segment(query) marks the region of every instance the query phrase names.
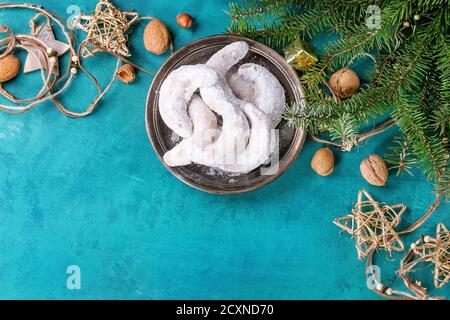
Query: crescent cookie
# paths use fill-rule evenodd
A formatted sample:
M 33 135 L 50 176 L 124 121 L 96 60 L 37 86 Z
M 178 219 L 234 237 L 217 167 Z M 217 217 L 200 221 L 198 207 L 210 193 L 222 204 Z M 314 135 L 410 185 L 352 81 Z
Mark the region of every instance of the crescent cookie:
M 227 163 L 231 164 L 236 162 L 238 155 L 244 151 L 246 147 L 246 141 L 242 138 L 250 134 L 249 125 L 247 119 L 243 112 L 225 99 L 225 94 L 223 88 L 218 85 L 201 89 L 205 103 L 223 117 L 223 127 L 219 135 L 217 129 L 214 134 L 214 125 L 206 126 L 201 134 L 213 135 L 216 139 L 213 143 L 202 147 L 195 143 L 196 135 L 195 120 L 194 125 L 194 135 L 185 139 L 164 155 L 164 160 L 167 165 L 172 166 L 188 165 L 192 162 L 213 167 L 220 167 Z M 201 140 L 205 142 L 203 135 Z M 200 116 L 200 113 L 194 117 Z
M 242 41 L 238 41 L 240 42 L 235 42 L 226 46 L 217 52 L 207 61 L 206 65 L 210 67 L 216 71 L 219 77 L 219 84 L 223 89 L 226 99 L 236 106 L 242 109 L 246 102 L 242 99 L 236 96 L 226 79 L 226 76 L 235 65 L 246 56 L 249 50 L 249 47 L 247 43 Z
M 202 149 L 193 139 L 185 139 L 181 143 L 165 154 L 164 159 L 167 164 L 172 166 L 185 165 L 193 162 L 209 166 L 218 167 L 226 163 L 234 163 L 238 155 L 245 150 L 250 133 L 250 128 L 247 119 L 240 106 L 245 102 L 236 97 L 224 78 L 229 69 L 243 58 L 249 50 L 248 45 L 244 42 L 235 42 L 221 49 L 210 58 L 205 65 L 215 71 L 217 75 L 217 81 L 213 84 L 200 86 L 200 92 L 203 99 L 207 106 L 217 113 L 222 116 L 223 124 L 221 132 L 216 141 Z
M 215 142 L 220 133 L 220 129 L 218 128 L 217 119 L 215 115 L 208 107 L 198 95 L 194 95 L 188 107 L 188 112 L 193 124 L 193 136 L 184 139 L 172 149 L 164 154 L 164 163 L 170 166 L 181 166 L 191 164 L 192 152 L 198 152 L 202 150 L 207 146 Z
M 276 77 L 267 69 L 259 65 L 251 63 L 247 63 L 242 65 L 238 70 L 237 76 L 232 74 L 228 77 L 231 81 L 232 87 L 238 95 L 242 95 L 245 100 L 252 102 L 261 110 L 271 117 L 272 128 L 275 128 L 281 121 L 286 102 L 285 93 L 284 89 Z M 253 88 L 252 92 L 249 88 Z
M 266 163 L 272 153 L 272 131 L 281 120 L 286 100 L 284 90 L 278 80 L 264 67 L 250 63 L 245 64 L 238 68 L 232 68 L 247 55 L 249 48 L 247 42 L 239 41 L 226 46 L 213 55 L 205 65 L 185 66 L 172 72 L 161 87 L 161 94 L 165 100 L 160 104 L 161 115 L 168 126 L 185 139 L 164 155 L 164 162 L 170 166 L 179 166 L 195 163 L 219 168 L 227 172 L 240 173 L 247 173 Z M 221 116 L 223 124 L 220 131 L 215 113 Z M 201 97 L 192 94 L 199 88 Z
M 249 50 L 249 47 L 247 43 L 243 41 L 239 41 L 230 44 L 226 46 L 217 52 L 207 61 L 206 65 L 214 69 L 220 76 L 225 77 L 226 73 L 235 65 L 246 56 Z
M 247 173 L 257 168 L 266 162 L 269 158 L 272 152 L 271 145 L 271 120 L 267 115 L 252 104 L 249 103 L 244 106 L 244 111 L 251 123 L 251 132 L 248 144 L 244 152 L 239 155 L 235 163 L 225 165 L 220 169 L 229 172 Z
M 241 109 L 231 102 L 225 89 L 221 85 L 216 85 L 211 87 L 201 88 L 200 90 L 203 100 L 210 108 L 221 116 L 223 121 L 222 130 L 220 135 L 216 142 L 206 147 L 204 151 L 200 154 L 195 154 L 193 161 L 202 164 L 217 167 L 226 163 L 233 163 L 238 155 L 245 150 L 250 133 L 250 129 L 248 121 L 245 115 Z
M 226 74 L 226 80 L 236 97 L 247 102 L 254 104 L 255 102 L 255 92 L 253 83 L 245 81 L 238 73 L 238 68 L 233 68 Z
M 187 112 L 187 108 L 193 94 L 198 88 L 212 85 L 218 82 L 218 75 L 214 70 L 203 64 L 191 65 L 182 66 L 169 74 L 161 86 L 159 98 L 159 111 L 163 120 L 168 127 L 180 136 L 185 138 L 191 136 L 193 132 L 193 128 L 191 120 Z

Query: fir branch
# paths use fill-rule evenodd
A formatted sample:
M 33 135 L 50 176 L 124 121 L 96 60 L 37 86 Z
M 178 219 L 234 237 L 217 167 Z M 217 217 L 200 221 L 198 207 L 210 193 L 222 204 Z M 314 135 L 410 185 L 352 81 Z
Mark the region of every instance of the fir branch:
M 280 24 L 280 17 L 287 15 L 294 11 L 300 1 L 301 0 L 243 0 L 239 5 L 234 3 L 229 4 L 229 11 L 227 11 L 231 18 L 232 22 L 227 31 L 233 33 L 253 38 L 284 39 L 292 39 L 290 36 L 290 32 L 286 32 L 287 28 L 287 25 Z M 287 41 L 286 40 L 282 40 L 281 42 Z
M 390 147 L 391 153 L 385 154 L 384 158 L 386 162 L 390 165 L 389 170 L 397 170 L 396 176 L 401 175 L 406 172 L 413 177 L 412 169 L 416 166 L 417 161 L 412 157 L 411 152 L 411 142 L 403 137 L 397 137 L 393 139 L 397 145 Z
M 402 135 L 397 151 L 397 169 L 408 171 L 415 162 L 423 168 L 428 178 L 434 180 L 437 194 L 448 196 L 449 178 L 448 162 L 449 156 L 448 138 L 450 129 L 450 35 L 450 0 L 379 0 L 375 2 L 366 0 L 324 0 L 320 1 L 302 0 L 282 3 L 278 1 L 255 1 L 260 4 L 276 6 L 264 11 L 233 19 L 230 29 L 238 33 L 256 38 L 276 47 L 283 46 L 298 36 L 308 39 L 320 32 L 337 32 L 341 38 L 328 46 L 326 55 L 319 57 L 319 62 L 301 76 L 301 81 L 305 88 L 307 104 L 304 108 L 294 105 L 287 108 L 284 116 L 289 125 L 305 129 L 314 134 L 327 130 L 333 139 L 341 139 L 342 143 L 333 143 L 348 150 L 361 139 L 360 128 L 390 111 Z M 346 100 L 336 101 L 324 89 L 331 73 L 353 61 L 357 56 L 378 54 L 376 73 L 372 84 Z M 375 3 L 382 9 L 381 30 L 369 30 L 365 23 L 367 6 Z
M 395 110 L 393 115 L 400 130 L 405 136 L 407 140 L 412 142 L 411 146 L 415 159 L 421 164 L 428 179 L 433 180 L 441 187 L 445 182 L 448 183 L 448 151 L 442 145 L 437 137 L 427 135 L 428 123 L 426 116 L 422 111 L 417 103 L 405 95 L 401 95 L 397 101 Z M 448 193 L 448 185 L 446 190 L 441 190 L 446 196 Z
M 233 3 L 229 3 L 229 11 L 225 11 L 231 18 L 233 22 L 240 19 L 252 19 L 257 20 L 261 22 L 263 15 L 281 15 L 285 13 L 288 6 L 297 1 L 281 0 L 276 1 L 264 0 L 242 0 L 239 5 Z
M 358 125 L 356 120 L 353 115 L 349 113 L 346 113 L 337 119 L 330 122 L 331 129 L 330 131 L 330 135 L 333 140 L 341 139 L 342 149 L 345 151 L 350 151 L 357 143 Z
M 390 68 L 386 70 L 380 81 L 380 85 L 386 89 L 386 93 L 393 98 L 400 90 L 412 92 L 416 92 L 420 90 L 425 76 L 431 65 L 430 52 L 428 44 L 428 39 L 425 37 L 421 39 L 405 45 L 403 49 L 398 51 L 395 57 L 395 61 Z M 397 84 L 393 86 L 392 84 Z
M 439 131 L 440 136 L 447 139 L 447 141 L 443 141 L 448 144 L 448 138 L 450 130 L 450 57 L 450 35 L 441 35 L 438 40 L 434 49 L 434 53 L 436 57 L 437 69 L 439 73 L 440 87 L 438 88 L 439 94 L 439 99 L 435 99 L 439 102 L 432 110 L 432 117 L 435 129 Z

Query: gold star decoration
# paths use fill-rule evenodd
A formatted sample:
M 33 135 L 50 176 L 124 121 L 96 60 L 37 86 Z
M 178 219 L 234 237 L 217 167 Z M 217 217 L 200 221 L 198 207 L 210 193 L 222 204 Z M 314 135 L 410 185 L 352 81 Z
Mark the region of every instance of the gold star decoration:
M 400 274 L 405 274 L 413 268 L 416 264 L 423 262 L 431 262 L 434 266 L 434 286 L 437 288 L 441 288 L 450 281 L 450 233 L 444 224 L 438 224 L 435 237 L 423 236 L 418 240 L 412 244 L 410 249 L 403 260 L 401 269 L 397 272 Z
M 352 210 L 352 214 L 341 217 L 334 220 L 334 224 L 355 237 L 355 244 L 360 261 L 378 249 L 384 249 L 389 252 L 395 251 L 400 252 L 404 250 L 404 245 L 398 233 L 394 230 L 400 223 L 402 214 L 406 211 L 406 206 L 402 204 L 396 204 L 391 206 L 382 203 L 376 202 L 366 190 L 360 190 L 358 194 L 358 202 Z
M 87 38 L 83 41 L 89 45 L 83 46 L 82 55 L 85 58 L 89 57 L 100 51 L 108 51 L 123 56 L 131 56 L 130 52 L 128 48 L 128 40 L 127 33 L 131 25 L 136 22 L 139 17 L 136 12 L 128 11 L 122 11 L 116 7 L 110 2 L 106 0 L 100 0 L 91 16 L 81 14 L 75 17 L 73 23 L 74 27 L 78 28 L 87 33 Z

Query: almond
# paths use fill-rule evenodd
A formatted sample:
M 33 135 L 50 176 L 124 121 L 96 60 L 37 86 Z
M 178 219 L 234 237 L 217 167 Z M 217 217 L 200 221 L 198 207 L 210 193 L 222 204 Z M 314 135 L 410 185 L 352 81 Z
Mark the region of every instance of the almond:
M 322 176 L 326 176 L 332 173 L 333 172 L 334 164 L 334 157 L 332 151 L 328 148 L 322 148 L 317 150 L 317 151 L 312 159 L 311 164 L 312 169 L 318 174 Z
M 2 83 L 10 80 L 14 78 L 19 73 L 20 69 L 20 63 L 19 59 L 14 56 L 13 54 L 10 54 L 0 59 L 0 83 Z
M 383 186 L 386 184 L 388 177 L 388 169 L 386 164 L 384 160 L 379 156 L 374 153 L 366 158 L 361 162 L 360 169 L 362 175 L 366 181 L 375 186 Z
M 144 45 L 147 50 L 157 55 L 161 55 L 169 48 L 171 41 L 171 35 L 169 30 L 165 24 L 161 21 L 157 19 L 154 19 L 147 25 L 144 31 Z

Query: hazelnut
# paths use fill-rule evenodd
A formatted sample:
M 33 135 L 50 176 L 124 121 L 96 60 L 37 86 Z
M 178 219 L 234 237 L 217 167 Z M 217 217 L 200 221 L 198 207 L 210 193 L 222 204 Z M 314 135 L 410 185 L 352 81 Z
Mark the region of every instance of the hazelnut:
M 20 70 L 20 64 L 21 66 L 19 59 L 12 54 L 10 54 L 0 59 L 0 83 L 2 83 L 10 80 L 17 76 Z
M 334 157 L 332 151 L 328 148 L 320 148 L 322 149 L 318 149 L 313 158 L 311 162 L 311 166 L 314 171 L 318 174 L 322 176 L 326 176 L 332 173 L 333 172 L 334 164 Z
M 183 13 L 178 15 L 177 14 L 176 20 L 179 26 L 185 29 L 189 29 L 192 25 L 193 21 L 192 17 L 188 14 L 187 13 Z

